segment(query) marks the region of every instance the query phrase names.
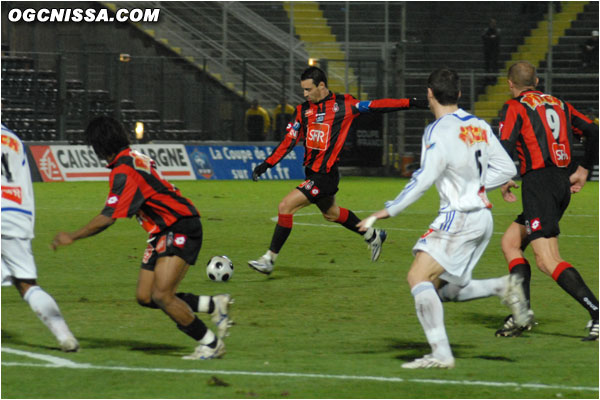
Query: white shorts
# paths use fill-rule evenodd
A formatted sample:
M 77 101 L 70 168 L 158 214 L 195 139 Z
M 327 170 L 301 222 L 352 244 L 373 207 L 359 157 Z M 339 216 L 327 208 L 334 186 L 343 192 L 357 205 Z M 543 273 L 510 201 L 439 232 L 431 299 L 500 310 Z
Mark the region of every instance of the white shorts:
M 424 251 L 434 258 L 446 271 L 439 277 L 447 282 L 464 286 L 471 280 L 472 272 L 488 244 L 493 231 L 493 219 L 490 209 L 482 209 L 474 212 L 460 212 L 456 211 L 441 213 L 432 223 L 429 230 L 419 239 L 413 248 L 413 255 L 416 255 L 417 251 Z
M 27 279 L 33 280 L 37 279 L 36 265 L 34 259 L 31 246 L 31 239 L 25 239 L 2 236 L 1 241 L 1 282 L 2 286 L 8 286 L 12 285 L 12 278 Z

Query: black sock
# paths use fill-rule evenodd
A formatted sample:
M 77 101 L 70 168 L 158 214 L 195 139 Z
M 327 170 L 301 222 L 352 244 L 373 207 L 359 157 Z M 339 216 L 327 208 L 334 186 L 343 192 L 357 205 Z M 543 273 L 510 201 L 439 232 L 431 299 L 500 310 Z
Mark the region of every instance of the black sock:
M 206 325 L 199 319 L 196 316 L 194 320 L 190 325 L 186 326 L 182 326 L 177 324 L 178 329 L 179 329 L 183 332 L 197 341 L 203 338 L 207 331 Z
M 350 210 L 340 207 L 340 214 L 339 219 L 335 221 L 343 226 L 348 229 L 361 235 L 363 235 L 363 232 L 360 232 L 358 227 L 356 226 L 361 220 Z
M 530 308 L 530 289 L 531 269 L 529 264 L 527 260 L 523 258 L 512 260 L 512 262 L 509 265 L 509 269 L 511 274 L 519 274 L 523 279 L 522 285 L 524 294 L 527 301 L 528 308 Z
M 274 231 L 271 243 L 269 249 L 273 252 L 278 254 L 289 236 L 291 232 L 292 228 L 290 227 L 285 227 L 277 224 Z
M 591 320 L 598 320 L 599 312 L 598 303 L 597 299 L 585 283 L 578 271 L 569 264 L 565 262 L 558 265 L 553 275 L 553 277 L 560 287 L 578 301 L 590 314 Z
M 199 296 L 191 293 L 176 293 L 176 296 L 185 302 L 191 308 L 193 312 L 198 312 L 199 302 Z

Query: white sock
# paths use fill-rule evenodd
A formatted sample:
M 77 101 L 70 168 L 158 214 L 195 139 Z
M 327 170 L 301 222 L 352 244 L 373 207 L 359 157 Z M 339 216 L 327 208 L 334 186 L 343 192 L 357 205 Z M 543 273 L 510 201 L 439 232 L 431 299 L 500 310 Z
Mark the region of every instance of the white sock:
M 211 343 L 215 340 L 216 337 L 214 333 L 209 329 L 208 328 L 205 334 L 202 339 L 199 340 L 199 343 L 203 345 L 207 345 Z
M 442 301 L 465 301 L 493 296 L 501 297 L 506 289 L 508 282 L 508 275 L 502 277 L 480 280 L 471 280 L 466 286 L 462 287 L 455 284 L 447 284 L 438 291 Z
M 421 282 L 412 288 L 411 292 L 415 300 L 415 306 L 418 318 L 423 328 L 428 341 L 431 347 L 433 356 L 441 361 L 449 361 L 454 360 L 447 336 L 444 324 L 443 306 L 434 286 L 431 282 Z
M 275 263 L 276 259 L 278 255 L 278 254 L 273 252 L 270 250 L 268 250 L 265 255 L 265 257 L 269 258 L 272 262 L 273 263 Z
M 63 317 L 57 304 L 53 298 L 39 286 L 32 286 L 25 294 L 23 298 L 30 306 L 33 311 L 39 318 L 49 329 L 59 342 L 61 342 L 69 338 L 74 337 L 67 325 Z
M 199 296 L 198 306 L 198 310 L 196 311 L 200 312 L 207 313 L 209 309 L 209 307 L 211 300 L 211 296 Z

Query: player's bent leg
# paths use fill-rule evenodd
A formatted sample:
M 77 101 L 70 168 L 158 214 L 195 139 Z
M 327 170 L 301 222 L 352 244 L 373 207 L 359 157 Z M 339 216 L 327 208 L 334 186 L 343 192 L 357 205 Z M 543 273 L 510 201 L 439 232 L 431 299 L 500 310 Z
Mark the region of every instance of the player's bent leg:
M 507 275 L 502 277 L 469 281 L 465 286 L 461 286 L 451 283 L 446 284 L 438 290 L 441 299 L 445 302 L 450 301 L 457 302 L 461 302 L 490 297 L 492 296 L 503 297 L 508 287 L 509 276 Z
M 271 242 L 269 249 L 264 255 L 257 259 L 248 261 L 249 267 L 257 271 L 267 275 L 272 273 L 277 256 L 290 235 L 293 224 L 293 214 L 299 210 L 311 204 L 304 194 L 295 188 L 283 198 L 278 207 L 278 221 L 275 227 Z
M 175 295 L 177 287 L 187 272 L 189 265 L 181 258 L 177 256 L 163 257 L 158 259 L 154 271 L 154 282 L 152 288 L 152 300 L 175 322 L 180 330 L 198 342 L 198 345 L 192 354 L 183 358 L 186 359 L 209 359 L 221 357 L 225 352 L 225 347 L 223 342 L 210 330 L 206 326 L 201 320 L 196 317 L 187 303 Z
M 590 313 L 590 334 L 584 340 L 597 340 L 597 330 L 599 311 L 599 304 L 597 298 L 589 288 L 577 270 L 569 263 L 561 259 L 558 249 L 558 241 L 556 237 L 551 238 L 542 238 L 536 239 L 531 242 L 532 247 L 536 256 L 536 260 L 542 264 L 540 268 L 552 277 L 561 288 L 581 304 Z
M 172 319 L 179 325 L 185 326 L 191 323 L 194 318 L 194 314 L 186 303 L 175 295 L 177 287 L 181 280 L 185 275 L 189 266 L 183 259 L 177 256 L 162 257 L 157 260 L 154 272 L 154 278 L 151 291 L 151 299 L 156 304 Z M 141 271 L 140 276 L 143 276 Z
M 30 306 L 32 310 L 47 327 L 56 338 L 60 345 L 61 349 L 66 352 L 75 352 L 79 350 L 79 344 L 67 325 L 55 300 L 37 284 L 35 280 L 24 280 L 14 279 L 13 281 L 17 289 L 22 294 L 23 298 Z

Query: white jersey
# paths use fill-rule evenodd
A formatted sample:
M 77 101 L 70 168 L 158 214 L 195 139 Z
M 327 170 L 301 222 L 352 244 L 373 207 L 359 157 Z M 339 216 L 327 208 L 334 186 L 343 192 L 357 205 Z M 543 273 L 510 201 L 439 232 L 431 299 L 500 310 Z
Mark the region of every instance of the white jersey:
M 505 183 L 516 174 L 516 167 L 486 122 L 458 108 L 455 112 L 443 116 L 426 127 L 422 142 L 421 166 L 413 175 L 411 180 L 394 200 L 385 203 L 385 207 L 391 216 L 395 216 L 422 196 L 434 182 L 440 197 L 440 212 L 469 212 L 491 207 L 486 195 L 486 190 L 494 189 Z
M 26 152 L 23 144 L 17 135 L 3 125 L 1 125 L 1 146 L 2 152 L 1 157 L 2 167 L 1 171 L 2 179 L 1 222 L 1 236 L 29 239 L 34 238 L 34 227 L 35 211 L 33 187 Z

